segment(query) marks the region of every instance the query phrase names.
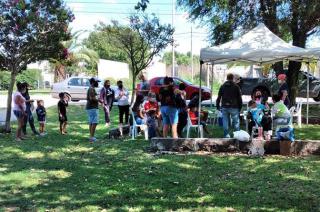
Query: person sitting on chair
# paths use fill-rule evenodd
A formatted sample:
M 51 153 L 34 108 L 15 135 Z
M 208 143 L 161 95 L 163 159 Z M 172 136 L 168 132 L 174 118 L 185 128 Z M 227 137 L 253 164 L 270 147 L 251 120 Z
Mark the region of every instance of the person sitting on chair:
M 196 107 L 191 107 L 189 110 L 189 115 L 192 125 L 197 125 L 198 123 L 199 115 L 198 108 Z M 209 132 L 207 128 L 207 125 L 205 121 L 201 120 L 201 116 L 200 118 L 200 123 L 203 127 L 204 131 L 208 134 L 209 134 Z
M 137 124 L 138 125 L 145 124 L 145 114 L 142 104 L 144 100 L 144 96 L 140 94 L 139 93 L 136 97 L 135 103 L 134 104 L 132 108 L 132 110 L 135 120 Z
M 274 123 L 279 125 L 283 125 L 291 123 L 290 122 L 291 116 L 290 112 L 284 103 L 281 99 L 281 96 L 277 94 L 276 94 L 272 96 L 272 99 L 274 103 L 274 105 L 271 109 L 271 113 L 273 114 L 274 118 Z
M 159 136 L 160 134 L 160 133 L 158 129 L 158 120 L 160 117 L 159 111 L 159 107 L 158 102 L 157 102 L 155 93 L 149 91 L 147 99 L 144 104 L 144 109 L 146 113 L 147 117 L 147 121 L 146 122 L 148 129 L 148 133 L 149 139 L 150 139 L 157 136 L 157 132 Z

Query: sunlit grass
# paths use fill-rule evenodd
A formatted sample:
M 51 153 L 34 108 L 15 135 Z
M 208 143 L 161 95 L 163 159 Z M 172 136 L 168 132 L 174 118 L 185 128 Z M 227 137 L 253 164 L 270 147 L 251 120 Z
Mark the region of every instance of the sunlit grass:
M 70 106 L 68 116 L 70 123 L 68 127 L 68 136 L 59 135 L 56 108 L 48 108 L 47 136 L 38 138 L 32 137 L 26 141 L 19 143 L 13 142 L 13 135 L 0 135 L 0 210 L 41 211 L 100 211 L 104 210 L 143 211 L 168 211 L 172 210 L 181 211 L 246 211 L 250 210 L 265 211 L 319 211 L 320 191 L 320 161 L 318 157 L 300 158 L 288 158 L 280 156 L 269 156 L 265 158 L 252 158 L 245 156 L 230 156 L 213 155 L 209 156 L 191 155 L 168 155 L 154 156 L 146 151 L 149 143 L 141 139 L 137 140 L 126 139 L 110 140 L 106 138 L 108 131 L 101 123 L 97 129 L 98 143 L 90 144 L 88 140 L 88 128 L 86 122 L 86 115 L 83 107 Z M 319 125 L 306 128 L 296 129 L 296 138 L 317 138 L 320 129 Z M 117 126 L 117 108 L 113 108 L 113 127 Z M 214 127 L 213 136 L 221 137 L 221 129 Z M 104 117 L 100 110 L 100 121 Z

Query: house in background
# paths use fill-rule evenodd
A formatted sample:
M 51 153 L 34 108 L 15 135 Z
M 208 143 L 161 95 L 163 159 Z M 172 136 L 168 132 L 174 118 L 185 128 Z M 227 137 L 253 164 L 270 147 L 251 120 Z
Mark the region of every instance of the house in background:
M 36 69 L 40 70 L 42 79 L 42 83 L 38 85 L 42 88 L 45 87 L 50 87 L 54 82 L 54 76 L 53 71 L 52 73 L 50 69 L 50 65 L 49 61 L 45 60 L 44 61 L 40 61 L 35 63 L 32 63 L 27 66 L 27 69 Z

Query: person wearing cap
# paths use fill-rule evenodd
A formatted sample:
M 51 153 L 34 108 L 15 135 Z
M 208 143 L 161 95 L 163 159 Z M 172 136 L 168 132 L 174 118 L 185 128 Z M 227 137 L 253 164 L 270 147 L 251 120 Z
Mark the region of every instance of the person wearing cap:
M 31 108 L 34 108 L 33 105 L 34 100 L 30 98 L 29 92 L 28 92 L 30 87 L 28 83 L 26 82 L 24 82 L 23 85 L 24 85 L 26 89 L 24 91 L 26 92 L 21 93 L 22 95 L 26 100 L 26 114 L 27 114 L 24 118 L 24 123 L 22 127 L 22 131 L 24 134 L 25 136 L 27 133 L 26 129 L 27 127 L 27 123 L 29 122 L 30 127 L 34 135 L 40 135 L 38 131 L 36 129 L 34 124 L 34 120 L 32 112 L 33 109 Z
M 98 114 L 99 112 L 98 107 L 99 101 L 97 97 L 97 93 L 95 89 L 96 88 L 98 87 L 98 82 L 100 81 L 94 78 L 92 78 L 88 81 L 90 82 L 90 87 L 87 92 L 87 101 L 86 108 L 88 116 L 89 128 L 90 137 L 89 140 L 91 143 L 96 141 L 95 134 L 96 127 L 99 121 L 98 118 Z
M 286 75 L 284 74 L 279 74 L 278 77 L 279 89 L 278 94 L 281 98 L 281 99 L 288 108 L 290 107 L 290 101 L 288 95 L 289 90 L 288 85 L 286 82 Z

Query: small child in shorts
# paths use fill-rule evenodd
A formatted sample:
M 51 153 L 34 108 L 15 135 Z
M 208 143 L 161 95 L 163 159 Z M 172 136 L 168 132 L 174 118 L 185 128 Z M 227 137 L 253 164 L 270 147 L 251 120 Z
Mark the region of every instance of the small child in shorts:
M 67 134 L 66 128 L 67 126 L 67 120 L 68 122 L 67 116 L 68 98 L 66 94 L 62 92 L 58 94 L 60 99 L 58 103 L 58 111 L 60 126 L 60 133 L 63 135 Z
M 36 112 L 39 124 L 39 132 L 41 136 L 42 136 L 46 135 L 45 131 L 43 130 L 45 130 L 46 114 L 46 110 L 44 106 L 44 101 L 42 100 L 37 100 L 37 105 Z

